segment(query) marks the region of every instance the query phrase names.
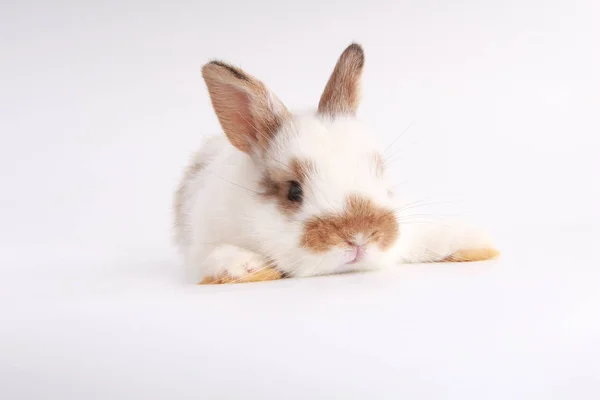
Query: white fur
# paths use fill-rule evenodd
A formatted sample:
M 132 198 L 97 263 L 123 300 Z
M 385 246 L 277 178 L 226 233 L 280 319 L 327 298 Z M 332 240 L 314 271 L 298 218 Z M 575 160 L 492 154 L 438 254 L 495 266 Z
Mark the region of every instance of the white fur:
M 363 270 L 383 268 L 402 262 L 438 261 L 460 249 L 486 246 L 490 243 L 474 230 L 462 227 L 457 230 L 455 224 L 403 224 L 400 217 L 400 237 L 388 251 L 381 251 L 377 246 L 368 246 L 364 261 L 354 264 L 346 264 L 348 255 L 344 249 L 333 249 L 325 253 L 314 253 L 300 246 L 303 224 L 309 218 L 329 212 L 336 213 L 342 211 L 347 195 L 356 194 L 369 198 L 377 205 L 398 210 L 399 204 L 389 193 L 389 183 L 385 176 L 377 178 L 372 155 L 379 152 L 379 147 L 374 138 L 354 117 L 339 117 L 332 119 L 312 114 L 294 115 L 274 138 L 264 162 L 233 147 L 223 135 L 209 139 L 197 156 L 207 165 L 189 181 L 184 197 L 183 210 L 184 220 L 177 227 L 177 240 L 186 260 L 186 266 L 191 278 L 197 281 L 208 275 L 226 272 L 236 277 L 249 265 L 263 265 L 266 259 L 271 259 L 281 271 L 293 276 L 308 276 L 344 272 L 348 270 Z M 294 158 L 312 160 L 316 168 L 308 185 L 304 186 L 304 200 L 299 212 L 291 216 L 283 214 L 275 202 L 266 200 L 258 194 L 264 189 L 259 185 L 266 162 L 274 167 L 278 163 L 287 164 Z
M 224 244 L 214 248 L 202 262 L 201 269 L 204 273 L 204 275 L 217 277 L 225 274 L 234 278 L 242 278 L 252 271 L 256 271 L 265 267 L 269 261 L 259 254 L 252 252 L 236 246 Z

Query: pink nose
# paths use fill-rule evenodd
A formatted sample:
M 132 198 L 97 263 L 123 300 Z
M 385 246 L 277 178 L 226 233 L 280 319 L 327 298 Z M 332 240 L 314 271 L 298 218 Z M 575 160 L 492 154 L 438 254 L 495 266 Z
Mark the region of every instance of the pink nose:
M 354 252 L 353 259 L 348 263 L 355 263 L 360 261 L 364 258 L 365 254 L 365 250 L 360 246 L 352 244 L 352 249 Z

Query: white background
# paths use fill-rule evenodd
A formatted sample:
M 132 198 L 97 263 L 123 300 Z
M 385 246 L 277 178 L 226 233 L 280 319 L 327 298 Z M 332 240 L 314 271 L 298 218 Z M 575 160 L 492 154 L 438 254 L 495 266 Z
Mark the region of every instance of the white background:
M 0 399 L 258 398 L 327 398 L 594 399 L 600 397 L 600 256 L 600 187 L 598 183 L 600 132 L 600 3 L 594 0 L 412 1 L 277 2 L 273 1 L 3 1 L 0 5 Z M 314 108 L 338 55 L 352 41 L 359 41 L 367 51 L 363 102 L 359 115 L 389 144 L 399 191 L 427 201 L 430 213 L 459 215 L 487 226 L 496 236 L 504 257 L 497 261 L 469 266 L 442 265 L 408 266 L 373 274 L 206 288 L 183 285 L 180 261 L 170 244 L 171 198 L 183 167 L 203 136 L 220 132 L 199 72 L 202 64 L 215 57 L 231 62 L 264 80 L 291 109 Z

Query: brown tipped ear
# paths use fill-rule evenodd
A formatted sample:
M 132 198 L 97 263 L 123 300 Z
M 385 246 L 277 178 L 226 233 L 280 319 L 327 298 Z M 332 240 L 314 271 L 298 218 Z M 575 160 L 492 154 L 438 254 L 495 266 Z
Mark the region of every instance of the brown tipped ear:
M 355 114 L 359 104 L 360 90 L 360 81 L 364 64 L 364 52 L 360 45 L 353 43 L 343 52 L 338 61 L 321 97 L 318 108 L 318 113 L 323 114 L 333 115 L 342 114 Z
M 218 61 L 212 61 L 203 67 L 202 74 L 208 88 L 213 107 L 223 129 L 230 142 L 241 151 L 248 153 L 266 148 L 269 141 L 275 134 L 289 115 L 288 111 L 282 103 L 263 83 L 240 69 Z

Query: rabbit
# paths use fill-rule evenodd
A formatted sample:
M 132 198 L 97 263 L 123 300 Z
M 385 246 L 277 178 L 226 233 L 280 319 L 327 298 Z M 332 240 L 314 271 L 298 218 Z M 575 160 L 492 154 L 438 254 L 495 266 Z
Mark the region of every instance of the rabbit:
M 380 145 L 365 125 L 357 120 L 356 113 L 359 102 L 360 82 L 365 59 L 362 47 L 354 42 L 340 56 L 322 94 L 316 112 L 292 114 L 273 92 L 259 80 L 237 67 L 218 61 L 212 61 L 203 66 L 202 73 L 215 112 L 225 135 L 210 137 L 193 157 L 174 196 L 175 240 L 181 252 L 190 278 L 200 283 L 225 283 L 267 280 L 289 277 L 304 277 L 387 268 L 401 263 L 445 261 L 477 261 L 495 257 L 498 253 L 487 236 L 479 230 L 457 222 L 403 224 L 401 202 L 392 191 Z

